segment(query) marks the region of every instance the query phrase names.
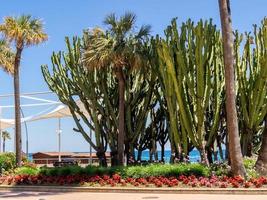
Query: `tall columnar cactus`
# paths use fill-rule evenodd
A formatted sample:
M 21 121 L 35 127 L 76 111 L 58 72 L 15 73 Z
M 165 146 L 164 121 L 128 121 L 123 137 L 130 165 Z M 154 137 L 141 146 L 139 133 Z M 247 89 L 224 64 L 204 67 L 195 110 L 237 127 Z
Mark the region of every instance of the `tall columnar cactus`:
M 125 109 L 126 121 L 125 119 L 126 125 L 126 139 L 125 143 L 126 149 L 126 153 L 128 160 L 135 157 L 134 152 L 135 145 L 140 137 L 145 134 L 146 130 L 146 126 L 148 119 L 150 108 L 154 104 L 155 100 L 154 96 L 154 92 L 155 78 L 153 73 L 152 75 L 149 65 L 138 69 L 137 69 L 126 72 L 126 90 L 125 92 L 126 96 L 125 103 L 126 107 Z
M 170 124 L 173 136 L 176 138 L 178 148 L 182 148 L 181 152 L 187 153 L 186 143 L 180 139 L 184 136 L 187 136 L 195 147 L 200 151 L 202 161 L 208 164 L 206 153 L 206 144 L 211 145 L 213 139 L 217 133 L 219 123 L 223 86 L 223 73 L 221 55 L 221 48 L 220 35 L 211 21 L 207 22 L 199 21 L 196 26 L 189 20 L 181 25 L 181 32 L 179 33 L 177 27 L 175 18 L 165 32 L 167 39 L 159 39 L 156 41 L 159 60 L 159 70 L 165 92 L 164 94 L 167 101 L 169 116 L 170 114 Z M 205 128 L 206 114 L 211 106 L 214 112 L 212 121 L 209 128 Z M 178 122 L 180 120 L 180 126 Z
M 252 152 L 253 144 L 252 145 L 253 138 L 260 130 L 265 117 L 267 113 L 267 20 L 265 19 L 262 24 L 262 27 L 258 28 L 255 24 L 253 38 L 249 32 L 245 36 L 245 42 L 242 56 L 239 55 L 240 50 L 240 46 L 242 42 L 243 35 L 240 35 L 236 30 L 235 35 L 235 51 L 236 67 L 238 83 L 238 97 L 240 117 L 239 118 L 241 121 L 241 138 L 242 152 L 244 156 L 251 156 Z
M 42 66 L 42 71 L 45 79 L 51 90 L 56 93 L 61 101 L 69 107 L 77 127 L 76 131 L 80 132 L 88 143 L 92 146 L 97 153 L 101 165 L 106 165 L 105 153 L 108 146 L 111 152 L 112 165 L 117 165 L 118 117 L 118 84 L 110 66 L 99 69 L 95 69 L 86 70 L 81 61 L 81 57 L 83 45 L 83 39 L 74 38 L 71 45 L 69 38 L 66 38 L 67 49 L 67 53 L 54 53 L 52 57 L 52 73 L 50 73 L 47 66 Z M 132 155 L 134 158 L 134 145 L 140 136 L 145 133 L 149 112 L 154 100 L 153 96 L 154 90 L 155 78 L 148 66 L 132 70 L 125 69 L 126 83 L 125 100 L 125 117 L 126 125 L 125 129 L 127 133 L 125 143 L 128 160 Z M 92 139 L 87 133 L 88 128 L 92 129 L 94 133 Z M 81 112 L 81 106 L 86 109 L 86 113 Z
M 81 133 L 85 139 L 93 148 L 97 153 L 100 165 L 107 166 L 105 154 L 108 144 L 112 152 L 116 151 L 117 133 L 118 122 L 117 121 L 117 110 L 115 110 L 118 99 L 117 95 L 118 93 L 115 85 L 117 84 L 109 68 L 102 70 L 98 70 L 86 71 L 81 62 L 81 49 L 82 43 L 81 39 L 74 38 L 71 45 L 69 38 L 66 38 L 67 52 L 52 53 L 52 73 L 50 73 L 47 66 L 42 66 L 43 75 L 50 89 L 57 94 L 61 102 L 68 106 L 75 122 L 77 127 L 75 130 Z M 93 137 L 91 138 L 87 131 L 88 128 L 92 129 L 94 133 Z M 80 109 L 84 107 L 86 111 L 85 113 Z

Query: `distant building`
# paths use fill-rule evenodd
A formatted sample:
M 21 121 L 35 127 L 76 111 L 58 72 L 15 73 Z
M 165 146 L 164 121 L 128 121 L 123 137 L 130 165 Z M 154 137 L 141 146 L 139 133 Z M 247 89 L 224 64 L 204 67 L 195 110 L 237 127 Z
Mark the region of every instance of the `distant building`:
M 41 165 L 45 165 L 54 164 L 59 158 L 59 152 L 37 152 L 32 155 L 33 161 L 36 164 Z M 60 152 L 61 160 L 71 160 L 78 161 L 78 163 L 83 164 L 89 164 L 90 162 L 90 153 L 82 153 L 64 152 Z M 96 153 L 92 153 L 92 163 L 98 163 L 98 157 L 97 159 Z M 110 160 L 110 154 L 108 153 L 106 153 L 107 160 Z

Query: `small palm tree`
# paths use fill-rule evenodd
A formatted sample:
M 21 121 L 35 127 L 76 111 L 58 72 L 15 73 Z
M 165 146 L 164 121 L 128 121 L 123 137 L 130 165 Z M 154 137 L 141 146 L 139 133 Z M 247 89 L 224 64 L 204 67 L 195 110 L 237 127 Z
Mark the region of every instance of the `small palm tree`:
M 3 152 L 5 152 L 5 148 L 6 140 L 10 140 L 11 138 L 10 133 L 6 131 L 4 131 L 2 132 L 3 146 Z
M 94 30 L 86 32 L 85 37 L 86 42 L 83 56 L 83 60 L 87 68 L 95 68 L 112 67 L 118 81 L 119 87 L 119 124 L 117 150 L 118 148 L 118 164 L 123 166 L 124 160 L 124 149 L 125 127 L 125 80 L 125 76 L 124 72 L 126 68 L 131 69 L 142 66 L 142 62 L 146 59 L 140 59 L 143 55 L 142 49 L 142 45 L 149 34 L 150 30 L 150 25 L 142 26 L 139 31 L 135 32 L 133 31 L 136 19 L 136 16 L 132 13 L 126 13 L 118 19 L 115 14 L 111 14 L 106 17 L 103 23 L 108 26 L 107 32 L 105 32 L 99 28 L 95 28 Z
M 0 67 L 4 69 L 4 71 L 8 72 L 9 73 L 13 73 L 14 69 L 13 67 L 15 66 L 13 65 L 14 59 L 14 54 L 11 49 L 9 45 L 6 40 L 2 39 L 0 39 Z
M 19 77 L 19 72 L 21 57 L 24 48 L 34 45 L 37 45 L 47 40 L 47 34 L 45 34 L 43 30 L 43 26 L 42 22 L 38 19 L 34 19 L 29 15 L 23 15 L 19 17 L 5 17 L 3 24 L 0 24 L 0 31 L 8 41 L 13 42 L 15 46 L 16 50 L 14 62 L 14 86 L 15 108 L 15 127 L 16 149 L 16 160 L 17 166 L 21 166 L 21 162 L 22 156 L 21 152 L 22 148 L 21 143 L 21 125 L 20 104 L 20 100 Z

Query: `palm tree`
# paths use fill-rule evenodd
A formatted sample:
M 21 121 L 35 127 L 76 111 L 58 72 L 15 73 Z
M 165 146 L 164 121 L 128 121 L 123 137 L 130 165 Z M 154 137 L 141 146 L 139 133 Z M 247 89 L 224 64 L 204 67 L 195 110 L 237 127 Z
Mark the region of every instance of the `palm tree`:
M 3 146 L 3 152 L 5 152 L 5 143 L 7 139 L 11 139 L 10 133 L 6 131 L 4 131 L 2 132 Z
M 13 70 L 14 65 L 13 67 L 14 58 L 14 54 L 11 49 L 9 45 L 6 40 L 2 39 L 0 39 L 0 67 L 4 69 L 4 71 L 8 72 L 9 73 L 13 73 L 14 69 Z
M 29 15 L 23 15 L 19 17 L 5 17 L 3 24 L 0 24 L 0 32 L 2 32 L 6 39 L 14 43 L 16 50 L 14 64 L 14 87 L 15 109 L 15 127 L 16 149 L 16 162 L 17 166 L 21 166 L 21 160 L 22 156 L 21 152 L 22 148 L 21 143 L 21 125 L 20 104 L 20 100 L 19 77 L 19 72 L 21 57 L 24 48 L 34 45 L 38 45 L 48 39 L 47 34 L 45 34 L 43 30 L 43 26 L 42 22 L 38 19 L 34 19 Z
M 231 19 L 230 4 L 229 0 L 219 0 L 219 4 L 221 21 L 222 32 L 223 42 L 223 51 L 225 70 L 225 76 L 226 98 L 227 125 L 227 129 L 229 140 L 229 151 L 231 170 L 234 175 L 238 175 L 245 176 L 245 169 L 243 164 L 243 160 L 241 150 L 238 128 L 237 114 L 236 105 L 235 79 L 234 65 L 233 46 L 233 37 L 231 23 Z
M 126 13 L 118 19 L 115 14 L 111 14 L 106 17 L 103 23 L 108 26 L 108 30 L 105 32 L 99 28 L 87 32 L 86 38 L 87 42 L 86 42 L 83 56 L 83 60 L 87 68 L 99 68 L 111 66 L 112 67 L 118 81 L 119 87 L 119 120 L 118 141 L 117 145 L 118 153 L 118 164 L 123 166 L 124 162 L 124 150 L 125 128 L 125 78 L 124 71 L 126 68 L 131 69 L 141 66 L 144 59 L 141 59 L 142 53 L 141 54 L 142 44 L 149 34 L 150 30 L 150 26 L 146 25 L 141 27 L 138 32 L 134 32 L 133 30 L 136 19 L 136 16 L 132 13 Z

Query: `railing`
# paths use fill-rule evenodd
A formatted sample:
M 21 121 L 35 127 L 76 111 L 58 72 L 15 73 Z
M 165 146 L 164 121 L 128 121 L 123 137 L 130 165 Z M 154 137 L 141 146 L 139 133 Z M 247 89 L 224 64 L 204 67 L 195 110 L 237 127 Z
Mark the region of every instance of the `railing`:
M 36 164 L 44 165 L 53 164 L 58 161 L 58 158 L 33 158 L 33 162 Z M 70 157 L 64 158 L 63 156 L 62 160 L 69 160 L 78 162 L 78 164 L 89 164 L 91 160 L 91 158 L 74 158 Z M 92 163 L 91 161 L 92 165 L 94 163 L 98 163 L 99 161 L 99 159 L 97 158 L 92 158 Z M 111 161 L 111 159 L 109 158 L 107 158 L 107 162 L 110 163 Z

